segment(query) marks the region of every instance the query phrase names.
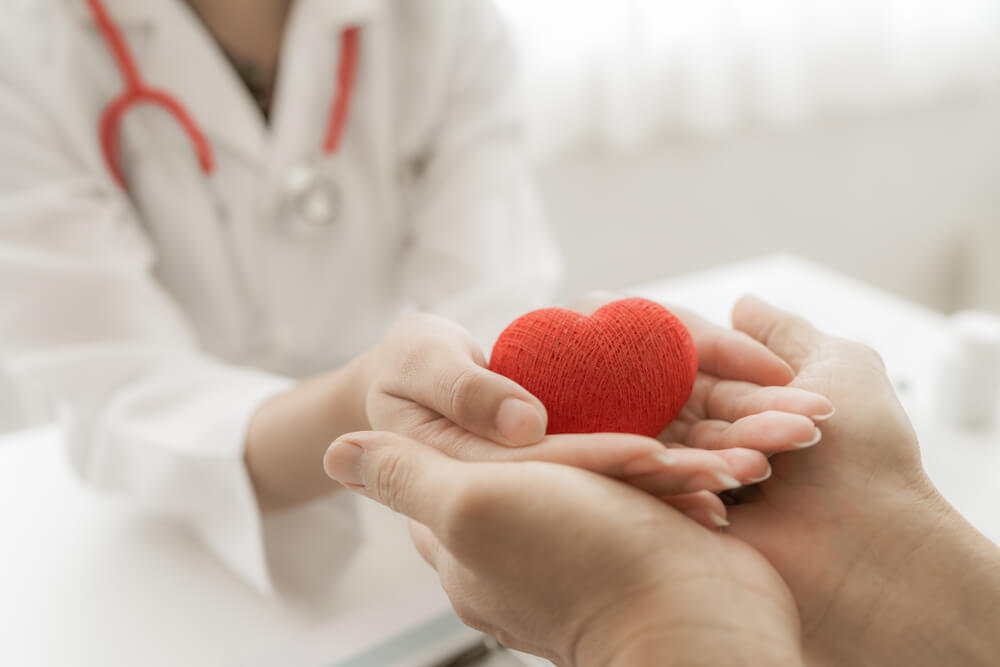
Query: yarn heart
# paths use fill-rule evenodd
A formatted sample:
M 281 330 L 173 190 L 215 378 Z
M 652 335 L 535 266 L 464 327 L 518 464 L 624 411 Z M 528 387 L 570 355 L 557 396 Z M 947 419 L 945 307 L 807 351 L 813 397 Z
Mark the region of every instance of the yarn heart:
M 532 311 L 517 319 L 502 332 L 492 351 L 490 369 L 517 382 L 540 400 L 548 411 L 548 433 L 624 432 L 655 437 L 678 415 L 690 396 L 697 371 L 697 356 L 691 335 L 683 323 L 662 305 L 640 298 L 629 298 L 607 304 L 588 316 L 567 309 L 553 308 Z

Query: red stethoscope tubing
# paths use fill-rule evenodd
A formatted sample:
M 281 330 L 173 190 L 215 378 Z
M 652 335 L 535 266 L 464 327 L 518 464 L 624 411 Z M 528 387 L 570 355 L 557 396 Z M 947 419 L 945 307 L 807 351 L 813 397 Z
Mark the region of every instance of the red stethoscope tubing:
M 106 106 L 99 120 L 99 138 L 105 164 L 113 178 L 124 189 L 128 188 L 120 160 L 120 128 L 124 114 L 133 106 L 148 104 L 161 107 L 173 116 L 189 137 L 201 168 L 207 175 L 213 172 L 215 165 L 214 155 L 210 144 L 192 117 L 178 100 L 164 91 L 153 88 L 144 82 L 121 31 L 113 21 L 100 0 L 86 0 L 101 36 L 112 55 L 126 88 Z M 332 103 L 323 147 L 324 153 L 331 154 L 338 150 L 346 124 L 355 81 L 361 33 L 357 27 L 349 27 L 342 32 L 336 94 Z

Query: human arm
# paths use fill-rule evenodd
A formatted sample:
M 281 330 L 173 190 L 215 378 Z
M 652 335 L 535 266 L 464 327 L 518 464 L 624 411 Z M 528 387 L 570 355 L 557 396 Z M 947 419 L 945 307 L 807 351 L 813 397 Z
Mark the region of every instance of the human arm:
M 1000 550 L 965 522 L 934 488 L 922 468 L 917 440 L 877 354 L 867 347 L 821 333 L 805 321 L 750 297 L 738 302 L 733 314 L 734 326 L 762 342 L 789 362 L 797 374 L 791 386 L 825 394 L 837 406 L 837 413 L 823 424 L 823 442 L 806 453 L 772 459 L 773 476 L 741 505 L 729 508 L 733 533 L 762 552 L 787 581 L 800 606 L 806 652 L 819 665 L 982 665 L 994 663 L 1000 648 L 994 625 L 1000 602 Z
M 235 572 L 263 591 L 286 590 L 289 579 L 308 572 L 315 582 L 331 579 L 351 553 L 359 537 L 349 497 L 323 500 L 293 512 L 262 516 L 244 464 L 244 437 L 251 414 L 263 400 L 293 385 L 292 379 L 229 362 L 206 349 L 189 314 L 155 276 L 159 249 L 143 228 L 140 216 L 125 193 L 109 179 L 99 152 L 95 126 L 85 105 L 58 104 L 70 92 L 56 83 L 71 75 L 58 59 L 31 59 L 36 22 L 12 10 L 0 38 L 0 253 L 0 363 L 29 400 L 46 406 L 64 427 L 71 466 L 90 486 L 124 496 L 130 503 L 189 528 Z M 294 543 L 313 545 L 327 556 L 321 564 L 283 548 Z M 26 32 L 20 40 L 8 39 L 6 30 Z M 304 529 L 325 531 L 320 541 Z

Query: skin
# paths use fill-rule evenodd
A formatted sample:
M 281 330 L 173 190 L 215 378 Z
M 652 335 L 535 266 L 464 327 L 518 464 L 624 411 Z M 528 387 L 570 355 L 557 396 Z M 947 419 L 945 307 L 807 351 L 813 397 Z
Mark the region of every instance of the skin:
M 580 470 L 540 463 L 464 463 L 442 456 L 439 451 L 392 433 L 361 433 L 344 436 L 331 446 L 324 461 L 327 473 L 357 491 L 411 517 L 414 543 L 433 567 L 463 620 L 511 645 L 549 658 L 562 665 L 782 664 L 837 665 L 992 665 L 1000 651 L 995 625 L 1000 605 L 1000 550 L 966 523 L 934 489 L 921 467 L 915 435 L 894 394 L 879 357 L 869 348 L 820 333 L 805 321 L 747 297 L 734 310 L 734 325 L 787 359 L 797 373 L 793 385 L 826 393 L 839 405 L 837 415 L 827 417 L 823 447 L 774 457 L 774 475 L 729 512 L 734 525 L 724 534 L 706 531 L 634 488 Z M 618 436 L 601 435 L 611 447 Z
M 411 532 L 418 550 L 440 575 L 441 583 L 464 622 L 498 638 L 504 645 L 538 654 L 564 666 L 599 667 L 653 665 L 801 665 L 800 629 L 794 601 L 778 575 L 761 555 L 733 537 L 704 529 L 653 496 L 606 477 L 565 466 L 534 462 L 498 463 L 457 461 L 422 443 L 393 433 L 366 432 L 346 435 L 331 446 L 324 462 L 327 472 L 353 490 L 412 517 Z M 618 435 L 601 435 L 608 446 L 616 446 Z
M 773 458 L 773 475 L 742 505 L 730 508 L 731 532 L 764 554 L 787 582 L 798 603 L 810 665 L 995 665 L 1000 651 L 996 622 L 1000 606 L 1000 549 L 971 527 L 937 492 L 921 467 L 917 438 L 895 394 L 879 356 L 867 347 L 820 333 L 807 322 L 748 296 L 736 304 L 733 325 L 766 345 L 791 364 L 797 374 L 790 386 L 824 394 L 837 406 L 837 414 L 823 424 L 823 445 L 795 455 Z
M 388 332 L 383 341 L 345 367 L 311 378 L 263 403 L 252 418 L 247 433 L 246 462 L 261 507 L 266 511 L 284 509 L 339 489 L 317 465 L 331 441 L 346 432 L 375 429 L 407 434 L 458 459 L 488 461 L 545 461 L 575 466 L 623 480 L 657 496 L 667 496 L 680 510 L 707 525 L 725 524 L 725 508 L 714 493 L 767 477 L 770 473 L 766 454 L 793 449 L 813 438 L 815 427 L 808 415 L 831 411 L 829 400 L 809 392 L 760 384 L 785 384 L 791 377 L 791 369 L 763 345 L 743 334 L 712 325 L 685 311 L 676 310 L 694 336 L 701 366 L 697 388 L 685 408 L 683 429 L 663 435 L 667 443 L 637 436 L 620 437 L 618 447 L 608 448 L 598 435 L 580 438 L 545 437 L 545 411 L 539 402 L 519 385 L 486 369 L 486 357 L 469 333 L 447 320 L 427 315 L 405 317 Z M 734 442 L 730 428 L 752 439 L 757 448 L 718 448 Z M 775 412 L 792 427 L 767 431 L 776 414 L 761 422 L 756 416 Z M 709 420 L 714 428 L 698 427 Z
M 291 0 L 187 0 L 187 3 L 217 41 L 245 82 L 264 113 L 268 114 L 277 76 L 283 33 L 291 5 Z

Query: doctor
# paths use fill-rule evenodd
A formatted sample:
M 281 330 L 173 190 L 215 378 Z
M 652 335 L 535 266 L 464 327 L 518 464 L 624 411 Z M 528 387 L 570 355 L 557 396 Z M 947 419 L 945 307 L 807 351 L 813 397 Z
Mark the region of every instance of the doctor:
M 689 463 L 669 475 L 676 492 L 716 491 L 762 477 L 768 466 L 760 451 L 684 452 L 668 462 L 656 440 L 635 439 L 633 447 L 600 453 L 544 441 L 545 409 L 523 389 L 484 370 L 482 346 L 513 316 L 548 301 L 560 268 L 528 178 L 512 96 L 512 54 L 490 3 L 470 0 L 30 0 L 0 3 L 0 359 L 21 388 L 54 402 L 68 429 L 71 460 L 84 479 L 187 523 L 236 571 L 260 588 L 294 594 L 314 589 L 342 566 L 357 540 L 351 499 L 324 475 L 320 461 L 329 441 L 346 432 L 374 428 L 413 432 L 438 417 L 480 438 L 453 456 L 540 458 L 613 474 L 637 460 L 650 491 L 660 492 L 655 473 L 680 459 Z M 709 329 L 688 318 L 707 363 L 739 380 L 778 385 L 792 379 L 789 367 L 758 344 Z M 810 416 L 830 409 L 827 400 L 800 394 L 753 402 L 753 410 L 787 409 L 765 444 L 773 449 L 815 441 Z M 698 431 L 719 446 L 746 431 L 720 422 Z

